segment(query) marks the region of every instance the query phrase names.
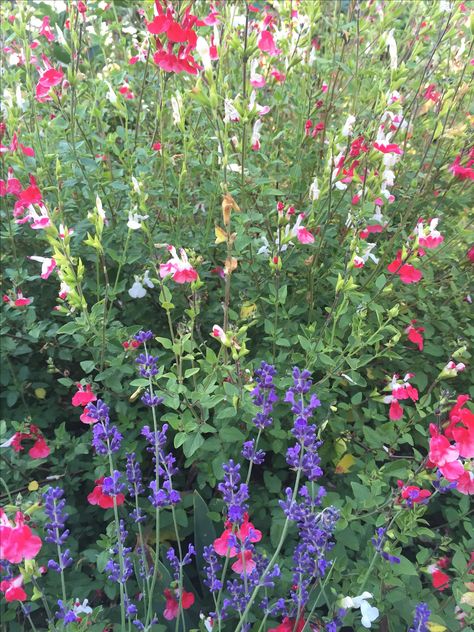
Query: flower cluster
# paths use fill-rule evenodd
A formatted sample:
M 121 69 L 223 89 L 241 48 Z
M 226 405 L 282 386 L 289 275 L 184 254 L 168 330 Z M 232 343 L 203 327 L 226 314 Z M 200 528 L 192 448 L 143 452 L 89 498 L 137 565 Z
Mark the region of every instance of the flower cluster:
M 65 526 L 68 515 L 65 509 L 66 500 L 64 498 L 64 490 L 58 487 L 49 487 L 43 495 L 43 499 L 45 503 L 45 513 L 48 519 L 45 525 L 46 534 L 45 541 L 57 545 L 59 558 L 58 562 L 50 559 L 47 567 L 59 573 L 71 565 L 73 561 L 68 549 L 61 550 L 62 545 L 66 542 L 70 532 Z

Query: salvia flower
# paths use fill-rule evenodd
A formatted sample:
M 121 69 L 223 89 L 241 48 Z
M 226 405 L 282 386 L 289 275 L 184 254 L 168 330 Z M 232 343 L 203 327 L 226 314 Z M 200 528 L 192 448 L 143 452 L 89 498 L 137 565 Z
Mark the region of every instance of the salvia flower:
M 33 534 L 29 526 L 25 522 L 25 516 L 20 512 L 16 513 L 14 526 L 10 521 L 2 508 L 0 508 L 0 560 L 5 560 L 13 564 L 18 564 L 25 560 L 31 560 L 35 558 L 42 546 L 42 542 L 39 536 Z

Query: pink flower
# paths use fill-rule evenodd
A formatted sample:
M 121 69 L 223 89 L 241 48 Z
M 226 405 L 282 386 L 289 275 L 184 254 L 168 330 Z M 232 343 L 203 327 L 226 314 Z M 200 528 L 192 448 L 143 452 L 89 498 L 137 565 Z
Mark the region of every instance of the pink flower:
M 29 157 L 33 157 L 35 156 L 35 152 L 33 148 L 29 147 L 26 146 L 21 143 L 19 143 L 20 148 L 23 154 Z
M 469 158 L 466 162 L 465 166 L 461 166 L 460 162 L 462 157 L 462 153 L 458 155 L 452 165 L 450 165 L 449 169 L 456 179 L 464 180 L 469 179 L 474 180 L 474 148 L 469 151 Z
M 451 445 L 448 439 L 444 435 L 440 434 L 437 428 L 434 424 L 430 424 L 430 433 L 431 435 L 429 451 L 429 458 L 430 462 L 439 467 L 442 467 L 457 460 L 459 456 L 459 451 L 455 446 Z
M 4 592 L 6 602 L 20 601 L 21 602 L 27 600 L 27 595 L 23 588 L 23 577 L 20 573 L 18 576 L 8 580 L 4 580 L 0 582 L 0 591 Z
M 179 607 L 179 601 L 181 601 L 181 605 L 184 611 L 193 605 L 195 598 L 193 593 L 184 591 L 180 594 L 179 590 L 175 589 L 173 591 L 168 588 L 164 590 L 164 594 L 166 601 L 165 609 L 163 615 L 166 620 L 172 620 L 178 617 L 180 608 Z
M 29 256 L 28 258 L 35 261 L 42 263 L 41 276 L 42 279 L 48 279 L 49 277 L 56 267 L 56 262 L 54 258 L 48 258 L 37 256 Z
M 377 224 L 373 225 L 368 225 L 365 229 L 361 230 L 359 234 L 360 238 L 364 239 L 368 238 L 370 234 L 381 233 L 383 230 L 383 226 L 379 225 L 380 224 Z
M 467 495 L 474 495 L 474 472 L 466 470 L 457 480 L 456 490 L 461 493 Z
M 57 70 L 51 67 L 43 72 L 36 86 L 36 99 L 41 102 L 51 100 L 49 94 L 52 88 L 60 84 L 63 80 L 64 74 L 61 70 Z
M 239 554 L 237 560 L 233 563 L 231 568 L 237 573 L 241 575 L 248 575 L 254 570 L 256 566 L 256 562 L 252 559 L 252 551 L 248 550 L 243 551 L 245 552 Z
M 20 512 L 16 513 L 14 526 L 10 521 L 1 507 L 0 509 L 0 559 L 6 560 L 13 564 L 18 564 L 25 560 L 30 560 L 35 558 L 42 546 L 41 540 L 38 536 L 33 534 L 29 526 L 25 524 L 24 515 Z
M 420 246 L 430 249 L 435 248 L 443 242 L 444 238 L 441 234 L 436 228 L 439 221 L 438 217 L 431 220 L 427 230 L 424 228 L 422 219 L 419 223 L 418 222 L 416 231 L 418 235 L 418 238 Z
M 227 337 L 223 329 L 218 325 L 214 325 L 212 329 L 211 335 L 221 341 L 221 343 L 226 344 L 227 342 Z
M 97 399 L 96 395 L 92 392 L 92 388 L 91 384 L 87 384 L 84 390 L 84 386 L 78 382 L 77 386 L 78 390 L 74 395 L 72 399 L 72 405 L 76 407 L 81 406 L 83 407 L 92 402 L 96 401 Z
M 435 568 L 432 573 L 432 581 L 433 587 L 441 592 L 445 590 L 445 589 L 449 587 L 449 583 L 450 577 L 445 573 L 439 569 Z
M 291 232 L 297 238 L 300 243 L 305 244 L 310 244 L 314 243 L 315 239 L 312 233 L 307 229 L 301 225 L 303 220 L 305 217 L 305 213 L 300 213 L 294 226 Z
M 258 42 L 258 48 L 263 52 L 265 52 L 272 56 L 277 56 L 281 54 L 282 50 L 277 48 L 272 34 L 267 29 L 261 32 Z
M 178 256 L 175 248 L 171 245 L 167 247 L 172 256 L 170 260 L 164 264 L 160 264 L 160 277 L 164 278 L 171 275 L 173 280 L 177 283 L 181 284 L 195 281 L 199 278 L 197 272 L 189 262 L 187 255 L 184 249 L 180 248 L 180 256 Z
M 153 142 L 152 149 L 155 151 L 161 151 L 162 146 L 160 142 L 155 142 L 154 144 Z
M 41 29 L 40 27 L 39 34 L 40 36 L 44 36 L 49 42 L 53 42 L 55 39 L 55 37 L 50 27 L 50 20 L 49 16 L 44 16 L 42 22 Z

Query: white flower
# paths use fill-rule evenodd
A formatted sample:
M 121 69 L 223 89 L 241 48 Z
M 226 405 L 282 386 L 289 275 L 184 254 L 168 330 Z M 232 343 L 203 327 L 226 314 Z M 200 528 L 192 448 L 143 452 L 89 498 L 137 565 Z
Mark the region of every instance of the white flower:
M 129 212 L 128 220 L 127 225 L 131 230 L 137 230 L 141 228 L 142 226 L 141 221 L 144 220 L 148 219 L 148 215 L 144 216 L 135 213 Z
M 140 184 L 137 179 L 133 176 L 131 178 L 134 191 L 138 194 L 140 194 L 141 189 L 140 188 Z
M 81 614 L 85 614 L 87 615 L 92 613 L 93 612 L 92 608 L 88 605 L 88 599 L 84 599 L 84 600 L 81 605 L 81 603 L 77 597 L 74 603 L 73 610 L 73 611 L 76 616 Z
M 227 123 L 232 122 L 236 122 L 240 121 L 240 116 L 238 112 L 233 104 L 231 100 L 226 98 L 224 101 L 224 122 Z
M 353 115 L 349 115 L 346 121 L 342 130 L 341 134 L 346 137 L 352 135 L 353 131 L 353 125 L 356 121 L 356 117 Z
M 209 46 L 206 40 L 202 36 L 198 36 L 196 44 L 196 49 L 202 61 L 205 71 L 212 70 L 212 65 L 210 55 L 210 51 Z
M 143 284 L 147 286 L 148 288 L 152 289 L 154 288 L 154 284 L 153 283 L 150 279 L 149 276 L 149 271 L 147 270 L 144 275 L 143 280 Z
M 397 46 L 396 41 L 394 37 L 394 29 L 391 29 L 386 36 L 386 44 L 389 50 L 390 60 L 390 70 L 396 70 L 398 66 L 398 59 Z
M 96 197 L 96 209 L 98 214 L 100 218 L 105 221 L 106 217 L 105 213 L 103 209 L 102 203 L 98 195 Z
M 251 142 L 253 148 L 259 148 L 259 143 L 261 135 L 260 133 L 263 124 L 261 120 L 257 119 L 254 124 L 252 131 Z
M 117 102 L 117 96 L 111 85 L 108 81 L 105 81 L 109 89 L 106 96 L 109 101 L 114 106 Z
M 178 126 L 182 120 L 182 110 L 183 104 L 181 95 L 178 90 L 171 99 L 172 112 L 173 118 L 173 123 Z
M 361 610 L 361 624 L 366 628 L 371 628 L 371 624 L 379 617 L 379 610 L 375 607 L 370 605 L 367 600 L 373 598 L 372 594 L 366 591 L 365 591 L 360 595 L 352 598 L 348 596 L 341 600 L 341 607 L 346 609 L 353 608 Z
M 138 276 L 135 276 L 135 281 L 132 286 L 128 291 L 129 295 L 133 298 L 142 298 L 146 295 L 147 291 L 143 286 Z
M 318 181 L 316 176 L 310 186 L 309 193 L 311 200 L 314 201 L 318 200 L 320 196 L 320 190 L 318 186 Z

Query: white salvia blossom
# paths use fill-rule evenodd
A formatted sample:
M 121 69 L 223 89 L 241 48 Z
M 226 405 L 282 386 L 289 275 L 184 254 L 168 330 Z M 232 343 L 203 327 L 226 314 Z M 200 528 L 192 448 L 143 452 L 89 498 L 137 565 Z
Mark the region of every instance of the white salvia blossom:
M 212 70 L 212 65 L 210 55 L 210 51 L 209 46 L 206 40 L 202 36 L 198 36 L 196 44 L 196 49 L 202 61 L 205 71 Z
M 213 25 L 213 29 L 214 47 L 215 45 L 218 50 L 220 43 L 220 35 L 219 30 L 217 24 L 215 24 Z
M 200 613 L 200 618 L 203 622 L 203 624 L 206 630 L 206 632 L 212 632 L 213 630 L 213 621 L 211 617 L 207 617 L 202 613 Z
M 242 169 L 240 165 L 237 163 L 231 163 L 227 165 L 228 170 L 232 172 L 238 173 L 242 173 Z
M 253 127 L 252 131 L 251 142 L 252 146 L 257 145 L 259 144 L 261 135 L 261 129 L 263 124 L 261 120 L 262 119 L 257 119 L 254 124 Z
M 148 288 L 152 289 L 154 288 L 154 284 L 153 283 L 149 277 L 149 271 L 147 270 L 144 275 L 143 280 L 143 284 L 147 286 Z
M 142 226 L 141 221 L 148 219 L 149 215 L 143 216 L 142 215 L 135 213 L 129 212 L 127 225 L 129 229 L 133 230 L 137 230 L 141 228 Z
M 76 616 L 81 614 L 85 614 L 87 615 L 92 613 L 93 609 L 89 606 L 88 605 L 88 599 L 83 599 L 85 600 L 81 603 L 77 597 L 74 603 L 73 610 L 73 611 Z
M 240 121 L 240 116 L 238 112 L 233 104 L 231 100 L 226 98 L 224 101 L 224 119 L 223 119 L 225 123 L 234 122 Z
M 96 209 L 98 214 L 101 219 L 105 221 L 106 220 L 106 216 L 104 210 L 103 211 L 103 206 L 99 196 L 97 194 L 96 199 Z
M 349 115 L 345 123 L 341 132 L 341 134 L 345 137 L 352 135 L 353 131 L 353 126 L 357 118 L 353 115 Z
M 109 89 L 107 93 L 106 97 L 113 106 L 117 103 L 117 96 L 111 85 L 108 81 L 105 81 L 105 82 Z
M 365 264 L 369 258 L 376 264 L 378 264 L 379 260 L 379 258 L 375 256 L 372 252 L 373 249 L 376 248 L 376 244 L 371 242 L 367 242 L 366 247 L 364 252 L 361 256 L 361 257 Z
M 396 41 L 394 37 L 394 29 L 391 29 L 386 36 L 385 40 L 387 46 L 389 50 L 390 62 L 390 70 L 396 70 L 398 66 L 398 57 L 397 46 Z
M 388 169 L 383 172 L 383 179 L 387 186 L 393 186 L 395 181 L 395 175 L 393 171 L 389 169 Z
M 18 107 L 21 111 L 25 111 L 26 107 L 26 102 L 23 98 L 21 90 L 21 86 L 19 83 L 16 88 L 16 92 L 15 97 L 16 95 L 16 102 Z
M 146 290 L 143 286 L 138 276 L 135 276 L 135 280 L 132 286 L 128 291 L 130 297 L 135 298 L 142 298 L 146 295 L 147 291 Z
M 172 98 L 171 96 L 171 104 L 172 108 L 173 122 L 175 125 L 179 125 L 182 120 L 182 96 L 178 90 Z
M 453 7 L 451 3 L 447 0 L 440 0 L 439 5 L 439 10 L 442 12 L 451 12 Z
M 133 298 L 143 298 L 147 293 L 147 289 L 143 286 L 145 286 L 151 289 L 155 287 L 149 276 L 149 271 L 146 271 L 142 279 L 136 275 L 134 277 L 135 280 L 132 286 L 128 291 L 129 295 Z
M 140 184 L 137 179 L 133 176 L 131 178 L 134 191 L 138 194 L 140 194 L 141 190 L 140 188 Z
M 315 201 L 319 199 L 320 195 L 320 189 L 319 189 L 317 177 L 316 176 L 310 186 L 309 193 L 311 201 Z
M 67 45 L 67 43 L 63 33 L 57 24 L 56 23 L 55 27 L 58 43 L 63 46 Z
M 362 618 L 361 621 L 362 626 L 366 628 L 371 628 L 371 624 L 379 617 L 379 610 L 375 607 L 371 606 L 367 600 L 373 598 L 372 594 L 366 591 L 356 597 L 346 597 L 341 600 L 341 607 L 345 609 L 353 608 L 360 609 Z

